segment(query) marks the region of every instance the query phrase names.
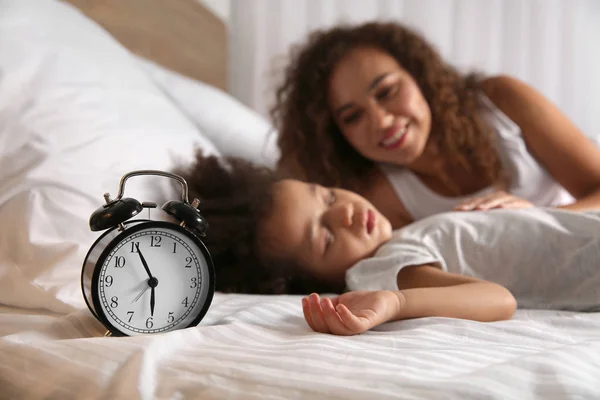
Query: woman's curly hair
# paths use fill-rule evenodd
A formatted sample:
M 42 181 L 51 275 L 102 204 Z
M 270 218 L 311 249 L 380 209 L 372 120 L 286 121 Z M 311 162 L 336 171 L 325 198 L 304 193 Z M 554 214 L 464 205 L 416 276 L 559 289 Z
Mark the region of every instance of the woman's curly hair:
M 187 181 L 190 198 L 196 198 L 200 200 L 199 210 L 208 223 L 207 235 L 202 240 L 210 252 L 215 267 L 216 291 L 231 293 L 266 294 L 306 294 L 314 292 L 339 292 L 343 288 L 338 288 L 307 275 L 291 260 L 278 259 L 261 250 L 260 241 L 266 239 L 260 232 L 263 222 L 272 216 L 276 182 L 283 178 L 273 170 L 236 157 L 227 157 L 205 156 L 200 149 L 193 164 L 174 171 Z M 265 247 L 273 247 L 274 243 L 270 243 Z
M 499 157 L 494 147 L 492 132 L 479 116 L 478 94 L 481 88 L 481 78 L 476 74 L 462 75 L 444 61 L 435 49 L 419 34 L 397 23 L 372 22 L 357 26 L 341 25 L 328 30 L 313 32 L 299 50 L 293 50 L 281 85 L 277 88 L 275 105 L 271 110 L 271 117 L 279 133 L 278 144 L 281 154 L 278 164 L 278 168 L 299 178 L 329 186 L 338 186 L 356 190 L 373 169 L 374 163 L 361 155 L 346 141 L 334 120 L 328 105 L 327 90 L 332 72 L 341 59 L 356 48 L 374 48 L 382 50 L 389 54 L 413 76 L 431 109 L 432 121 L 430 140 L 434 141 L 435 147 L 447 160 L 468 170 L 481 170 L 491 184 L 502 180 L 502 170 Z

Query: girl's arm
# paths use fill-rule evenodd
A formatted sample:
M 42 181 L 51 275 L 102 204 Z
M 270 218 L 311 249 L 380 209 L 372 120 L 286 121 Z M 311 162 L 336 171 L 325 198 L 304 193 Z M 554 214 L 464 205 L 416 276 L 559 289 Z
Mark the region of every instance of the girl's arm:
M 341 335 L 351 335 L 361 333 L 385 322 L 404 319 L 435 316 L 468 319 L 485 322 L 510 319 L 516 310 L 516 300 L 507 289 L 497 284 L 447 272 L 430 265 L 403 268 L 397 276 L 399 291 L 352 291 L 332 299 L 319 297 L 316 293 L 303 299 L 303 309 L 305 318 L 310 327 L 317 332 L 330 333 Z
M 576 127 L 574 123 L 550 101 L 532 87 L 517 79 L 506 76 L 497 76 L 484 81 L 484 90 L 491 101 L 521 128 L 526 143 L 530 151 L 542 166 L 553 176 L 555 180 L 569 191 L 578 201 L 562 208 L 577 210 L 600 208 L 600 149 Z
M 398 286 L 400 291 L 394 293 L 398 298 L 402 305 L 392 320 L 434 316 L 467 319 L 485 322 L 510 319 L 514 313 L 517 306 L 515 298 L 507 289 L 500 285 L 470 277 L 446 272 L 434 266 L 425 265 L 421 266 L 404 268 L 398 274 Z

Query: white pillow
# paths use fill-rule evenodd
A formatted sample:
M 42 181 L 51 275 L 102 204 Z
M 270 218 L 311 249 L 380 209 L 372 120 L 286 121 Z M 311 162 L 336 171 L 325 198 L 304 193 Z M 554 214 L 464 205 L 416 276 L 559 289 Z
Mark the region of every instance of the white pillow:
M 223 90 L 202 82 L 195 80 L 163 67 L 142 57 L 138 57 L 140 64 L 164 91 L 188 116 L 216 146 L 222 155 L 241 157 L 259 164 L 274 166 L 279 156 L 279 152 L 276 146 L 276 134 L 271 124 L 260 114 L 247 106 Z
M 192 162 L 195 147 L 203 147 L 207 153 L 218 154 L 217 150 L 153 83 L 132 55 L 105 31 L 72 6 L 55 0 L 0 0 L 0 147 L 0 304 L 65 312 L 85 307 L 80 287 L 81 264 L 89 248 L 100 233 L 90 231 L 88 223 L 91 213 L 102 204 L 104 191 L 116 195 L 120 178 L 129 171 L 140 169 L 171 170 L 182 163 Z M 180 197 L 166 178 L 133 178 L 128 180 L 125 195 L 142 201 L 161 201 Z

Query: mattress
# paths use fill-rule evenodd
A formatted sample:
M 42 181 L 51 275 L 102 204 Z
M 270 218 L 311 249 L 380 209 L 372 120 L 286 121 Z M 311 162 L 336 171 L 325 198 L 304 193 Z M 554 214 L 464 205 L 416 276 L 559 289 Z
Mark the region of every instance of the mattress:
M 63 315 L 8 308 L 0 309 L 0 398 L 55 399 L 152 399 L 305 399 L 309 398 L 338 399 L 419 399 L 456 398 L 527 399 L 600 398 L 600 313 L 589 314 L 568 312 L 519 310 L 513 320 L 490 323 L 441 318 L 427 318 L 393 322 L 358 336 L 342 337 L 312 332 L 303 320 L 300 297 L 217 294 L 209 312 L 198 327 L 149 337 L 105 337 L 103 328 L 86 309 Z

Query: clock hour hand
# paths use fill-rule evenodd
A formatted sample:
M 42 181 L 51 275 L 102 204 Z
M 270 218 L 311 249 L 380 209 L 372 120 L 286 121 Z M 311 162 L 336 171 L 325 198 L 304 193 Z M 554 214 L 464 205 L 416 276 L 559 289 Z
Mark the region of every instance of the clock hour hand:
M 146 271 L 150 279 L 154 278 L 153 277 L 151 273 L 144 257 L 142 253 L 139 248 L 139 243 L 137 247 L 136 245 L 137 251 L 137 252 Z

